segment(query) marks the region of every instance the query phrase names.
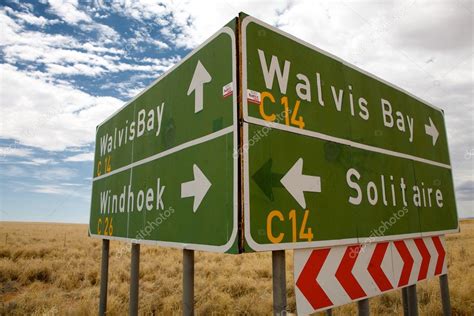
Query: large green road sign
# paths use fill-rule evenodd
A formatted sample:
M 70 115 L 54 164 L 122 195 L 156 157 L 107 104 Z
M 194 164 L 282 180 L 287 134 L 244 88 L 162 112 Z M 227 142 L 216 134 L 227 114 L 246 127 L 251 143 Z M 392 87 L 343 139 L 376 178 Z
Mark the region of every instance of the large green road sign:
M 103 238 L 131 240 L 183 248 L 234 253 L 282 249 L 305 248 L 429 236 L 458 231 L 457 213 L 443 112 L 406 92 L 343 61 L 253 18 L 242 14 L 161 77 L 147 89 L 99 126 L 97 132 L 90 226 L 90 234 Z
M 237 117 L 235 20 L 213 36 L 98 127 L 97 132 L 89 234 L 97 237 L 115 239 L 132 240 L 182 248 L 224 252 L 238 252 L 237 236 L 238 230 L 237 186 L 238 156 L 233 154 L 237 151 Z
M 251 17 L 241 18 L 243 142 L 244 235 L 247 248 L 257 251 L 296 248 L 304 248 L 442 234 L 459 230 L 443 112 L 407 93 L 308 44 Z

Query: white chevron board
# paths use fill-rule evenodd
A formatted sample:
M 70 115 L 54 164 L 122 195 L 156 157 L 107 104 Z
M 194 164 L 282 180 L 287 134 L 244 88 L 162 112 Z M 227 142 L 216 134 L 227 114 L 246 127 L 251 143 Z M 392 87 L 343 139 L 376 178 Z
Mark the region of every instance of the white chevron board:
M 304 315 L 334 307 L 381 294 L 388 291 L 414 284 L 422 280 L 447 273 L 445 243 L 443 235 L 423 238 L 399 240 L 387 242 L 359 244 L 326 248 L 294 250 L 294 268 L 296 301 L 298 314 Z

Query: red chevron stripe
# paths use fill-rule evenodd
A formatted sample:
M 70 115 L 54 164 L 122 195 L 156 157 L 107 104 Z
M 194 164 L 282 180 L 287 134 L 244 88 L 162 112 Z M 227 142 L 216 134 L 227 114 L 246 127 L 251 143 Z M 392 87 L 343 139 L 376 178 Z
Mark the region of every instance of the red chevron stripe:
M 432 240 L 434 245 L 438 253 L 437 263 L 436 264 L 435 271 L 435 275 L 438 275 L 442 273 L 443 266 L 445 258 L 446 253 L 442 243 L 438 235 L 431 238 L 433 239 Z
M 345 290 L 351 299 L 355 300 L 356 299 L 367 296 L 357 280 L 352 273 L 353 268 L 360 251 L 361 245 L 348 246 L 339 266 L 335 274 L 336 278 Z
M 394 244 L 398 251 L 404 263 L 398 285 L 398 287 L 401 287 L 407 285 L 409 281 L 410 275 L 412 268 L 413 268 L 414 260 L 409 251 L 404 241 L 402 240 L 398 240 L 400 241 L 394 241 Z
M 331 249 L 329 247 L 324 249 L 313 250 L 304 267 L 296 283 L 297 286 L 308 301 L 315 310 L 333 305 L 332 302 L 318 283 L 317 278 L 324 263 Z
M 384 242 L 376 244 L 374 252 L 370 261 L 367 269 L 370 274 L 380 290 L 383 292 L 392 289 L 393 287 L 391 283 L 385 274 L 381 267 L 382 262 L 385 256 L 386 251 L 389 245 L 389 242 Z
M 431 256 L 422 238 L 416 238 L 418 239 L 414 239 L 415 244 L 419 251 L 421 256 L 422 256 L 422 260 L 418 277 L 418 281 L 422 280 L 426 278 L 429 266 Z

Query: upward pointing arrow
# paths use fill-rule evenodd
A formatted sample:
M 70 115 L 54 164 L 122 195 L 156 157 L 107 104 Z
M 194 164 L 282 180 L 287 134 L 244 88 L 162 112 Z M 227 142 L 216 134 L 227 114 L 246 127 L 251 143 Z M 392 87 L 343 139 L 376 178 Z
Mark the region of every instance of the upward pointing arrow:
M 303 163 L 303 159 L 299 158 L 296 162 L 285 175 L 280 181 L 287 190 L 295 199 L 302 208 L 306 208 L 306 204 L 304 196 L 304 191 L 313 192 L 321 192 L 321 186 L 320 177 L 316 176 L 310 176 L 302 174 Z
M 435 146 L 437 140 L 439 135 L 439 133 L 430 116 L 429 119 L 429 125 L 425 124 L 425 133 L 433 138 L 432 139 L 433 146 Z
M 194 197 L 193 210 L 194 214 L 198 208 L 204 197 L 208 191 L 211 185 L 211 183 L 206 177 L 196 164 L 194 164 L 193 167 L 194 180 L 187 182 L 181 184 L 181 198 Z
M 212 79 L 212 78 L 208 72 L 199 60 L 198 61 L 192 79 L 187 92 L 188 97 L 194 90 L 195 96 L 195 113 L 200 112 L 203 108 L 203 87 L 205 83 L 209 83 Z

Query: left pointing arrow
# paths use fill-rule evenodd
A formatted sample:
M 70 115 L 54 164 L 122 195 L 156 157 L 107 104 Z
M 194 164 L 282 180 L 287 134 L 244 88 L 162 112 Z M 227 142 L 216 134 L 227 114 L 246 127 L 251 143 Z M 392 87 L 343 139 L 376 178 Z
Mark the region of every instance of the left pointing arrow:
M 284 175 L 276 173 L 272 171 L 272 159 L 269 159 L 256 171 L 252 178 L 267 197 L 269 200 L 274 201 L 273 188 L 278 187 L 283 187 L 280 181 Z
M 195 113 L 200 112 L 203 108 L 203 87 L 205 83 L 209 83 L 212 79 L 211 75 L 208 72 L 201 62 L 198 60 L 192 79 L 187 92 L 188 97 L 194 90 L 195 96 Z
M 306 208 L 306 204 L 304 195 L 304 191 L 311 192 L 321 192 L 321 182 L 320 177 L 316 176 L 310 176 L 302 174 L 303 163 L 303 159 L 299 158 L 296 162 L 280 181 L 287 190 L 295 199 L 302 208 Z
M 181 198 L 194 197 L 193 212 L 196 212 L 204 197 L 208 191 L 211 185 L 211 183 L 195 163 L 193 167 L 194 180 L 187 182 L 181 184 Z
M 304 266 L 301 273 L 296 282 L 296 285 L 311 305 L 315 310 L 333 305 L 333 303 L 318 281 L 318 276 L 328 256 L 331 249 L 329 248 L 324 248 L 322 249 L 316 249 L 312 251 L 310 256 Z

